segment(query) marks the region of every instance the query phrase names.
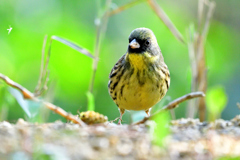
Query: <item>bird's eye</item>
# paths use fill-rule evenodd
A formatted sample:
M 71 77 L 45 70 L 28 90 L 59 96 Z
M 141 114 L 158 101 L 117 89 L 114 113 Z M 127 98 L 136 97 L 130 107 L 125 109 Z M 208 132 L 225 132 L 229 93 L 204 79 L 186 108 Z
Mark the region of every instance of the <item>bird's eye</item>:
M 129 44 L 131 41 L 131 39 L 129 39 Z
M 150 41 L 148 40 L 146 40 L 145 43 L 148 47 L 150 43 Z

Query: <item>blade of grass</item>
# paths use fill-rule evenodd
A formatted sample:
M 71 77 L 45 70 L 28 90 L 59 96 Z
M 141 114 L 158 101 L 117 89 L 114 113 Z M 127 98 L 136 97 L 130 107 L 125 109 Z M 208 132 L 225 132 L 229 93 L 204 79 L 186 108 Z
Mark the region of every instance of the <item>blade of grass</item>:
M 88 50 L 81 47 L 74 43 L 67 40 L 63 38 L 61 38 L 57 36 L 53 36 L 50 38 L 58 41 L 72 48 L 85 55 L 91 58 L 95 58 L 94 57 Z
M 174 24 L 172 22 L 164 11 L 158 4 L 155 0 L 148 0 L 148 3 L 153 10 L 157 15 L 163 22 L 168 28 L 177 39 L 178 40 L 183 43 L 185 44 L 185 42 L 182 35 L 178 30 Z

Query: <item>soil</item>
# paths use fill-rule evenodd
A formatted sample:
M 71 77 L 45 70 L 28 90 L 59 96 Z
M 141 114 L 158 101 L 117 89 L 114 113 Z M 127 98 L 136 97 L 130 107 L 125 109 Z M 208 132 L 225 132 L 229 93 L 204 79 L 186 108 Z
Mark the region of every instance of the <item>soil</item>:
M 164 140 L 164 148 L 152 143 L 151 123 L 154 123 L 149 121 L 145 124 L 139 125 L 117 125 L 113 123 L 107 122 L 103 124 L 93 125 L 82 127 L 77 124 L 65 123 L 58 121 L 53 123 L 39 124 L 35 124 L 29 123 L 20 118 L 16 124 L 11 124 L 5 121 L 0 123 L 0 160 L 11 159 L 15 160 L 20 159 L 53 159 L 59 160 L 102 159 L 106 160 L 111 159 L 121 160 L 140 159 L 196 159 L 214 159 L 223 158 L 240 157 L 240 115 L 229 121 L 219 119 L 211 123 L 201 122 L 197 119 L 182 119 L 171 121 L 169 127 L 171 132 Z

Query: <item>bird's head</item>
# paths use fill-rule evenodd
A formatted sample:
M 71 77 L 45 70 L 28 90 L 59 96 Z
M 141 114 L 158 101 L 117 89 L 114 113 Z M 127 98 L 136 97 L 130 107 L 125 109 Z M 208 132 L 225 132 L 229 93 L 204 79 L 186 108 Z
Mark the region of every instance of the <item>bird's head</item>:
M 157 40 L 154 34 L 150 29 L 146 28 L 138 28 L 134 30 L 133 30 L 130 35 L 129 38 L 129 43 L 128 48 L 127 55 L 126 59 L 134 66 L 135 66 L 141 69 L 143 64 L 155 63 L 157 61 L 163 61 L 163 57 L 162 56 L 161 51 L 158 45 Z
M 146 28 L 138 28 L 134 30 L 133 30 L 130 35 L 129 38 L 128 53 L 131 54 L 141 54 L 148 53 L 150 57 L 151 56 L 154 56 L 160 53 L 161 52 L 157 42 L 156 38 L 154 34 L 150 29 Z

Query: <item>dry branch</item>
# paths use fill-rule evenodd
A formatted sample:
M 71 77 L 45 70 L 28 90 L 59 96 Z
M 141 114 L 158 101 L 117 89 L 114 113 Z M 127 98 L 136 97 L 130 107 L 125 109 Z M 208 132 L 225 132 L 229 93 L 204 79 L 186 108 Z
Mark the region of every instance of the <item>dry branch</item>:
M 19 90 L 25 99 L 27 99 L 42 103 L 44 106 L 58 114 L 67 119 L 73 122 L 74 123 L 79 124 L 80 126 L 84 126 L 87 125 L 75 116 L 69 113 L 68 113 L 64 110 L 63 109 L 48 102 L 43 101 L 34 96 L 35 95 L 28 90 L 19 84 L 11 80 L 11 79 L 4 75 L 0 73 L 0 79 L 1 79 L 10 86 Z
M 184 101 L 194 98 L 200 97 L 204 97 L 206 95 L 202 92 L 194 92 L 190 93 L 178 98 L 171 102 L 166 106 L 161 109 L 162 110 L 170 110 L 176 108 L 176 106 Z
M 134 125 L 142 124 L 146 122 L 147 120 L 152 119 L 160 113 L 167 110 L 171 110 L 177 108 L 178 104 L 182 103 L 184 101 L 195 98 L 199 97 L 203 97 L 206 95 L 202 92 L 194 92 L 187 94 L 174 100 L 167 105 L 165 106 L 161 109 L 155 113 L 148 117 L 146 117 L 142 120 L 133 124 Z

